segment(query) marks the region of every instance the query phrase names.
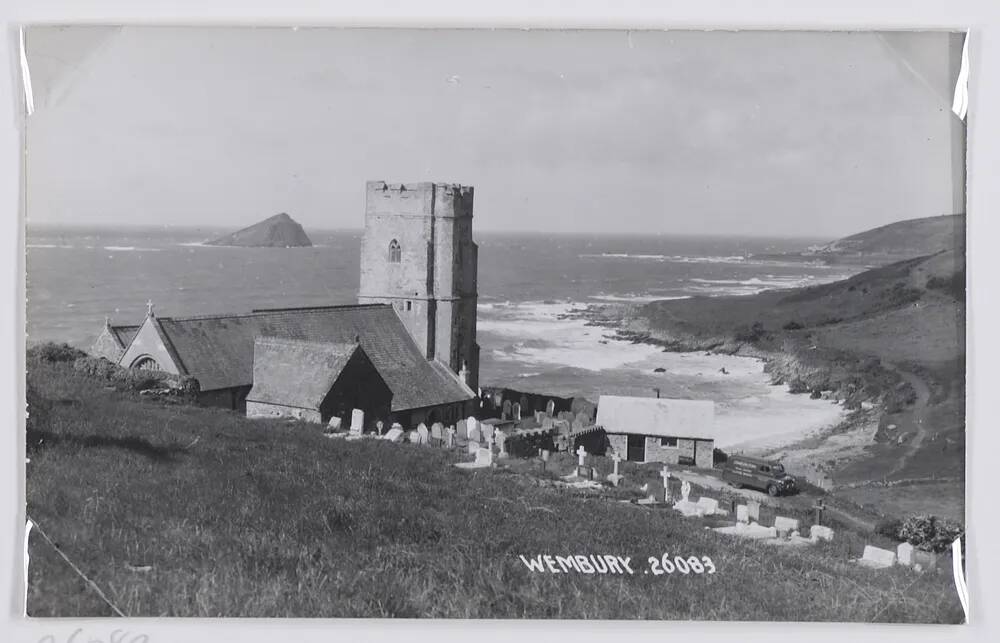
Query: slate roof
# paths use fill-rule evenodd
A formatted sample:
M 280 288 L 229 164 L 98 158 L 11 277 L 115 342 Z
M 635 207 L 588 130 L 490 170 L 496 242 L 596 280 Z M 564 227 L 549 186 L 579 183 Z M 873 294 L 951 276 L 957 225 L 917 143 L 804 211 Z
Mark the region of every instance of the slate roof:
M 706 400 L 665 399 L 657 398 L 601 395 L 598 402 L 596 424 L 603 427 L 607 433 L 705 439 L 714 439 L 714 402 Z
M 245 314 L 189 317 L 185 318 L 157 317 L 158 327 L 169 349 L 176 356 L 179 367 L 189 375 L 198 379 L 203 391 L 251 385 L 253 381 L 253 355 L 255 338 L 265 336 L 328 343 L 353 344 L 357 339 L 393 393 L 392 411 L 420 408 L 467 400 L 477 396 L 446 365 L 425 358 L 392 307 L 388 303 L 339 306 L 261 310 Z
M 112 334 L 119 343 L 122 348 L 127 347 L 131 342 L 142 325 L 111 325 L 110 328 Z
M 317 410 L 356 352 L 364 352 L 359 344 L 311 342 L 270 337 L 259 337 L 255 339 L 253 361 L 253 387 L 247 397 L 248 401 L 261 402 Z

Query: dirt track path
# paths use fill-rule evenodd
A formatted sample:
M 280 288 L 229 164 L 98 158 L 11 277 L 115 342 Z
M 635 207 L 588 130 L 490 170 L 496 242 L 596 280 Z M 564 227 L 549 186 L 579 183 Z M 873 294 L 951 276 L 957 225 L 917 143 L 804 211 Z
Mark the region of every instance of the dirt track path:
M 914 389 L 917 398 L 911 408 L 898 415 L 897 422 L 902 423 L 904 429 L 912 429 L 915 434 L 913 438 L 906 441 L 898 462 L 895 467 L 884 476 L 890 478 L 903 470 L 908 462 L 918 452 L 929 432 L 925 420 L 931 393 L 930 388 L 924 380 L 915 374 L 891 363 L 883 361 L 881 366 L 896 373 Z

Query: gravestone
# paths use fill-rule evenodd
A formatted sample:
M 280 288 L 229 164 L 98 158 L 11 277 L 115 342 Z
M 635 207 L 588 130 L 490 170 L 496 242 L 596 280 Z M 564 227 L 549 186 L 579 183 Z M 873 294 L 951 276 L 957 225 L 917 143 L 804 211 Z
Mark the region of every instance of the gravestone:
M 376 428 L 378 436 L 382 437 L 384 430 L 384 423 L 380 420 L 379 419 L 376 423 Z
M 550 453 L 548 450 L 540 450 L 540 454 L 542 463 L 542 471 L 546 470 L 547 466 L 547 463 L 549 459 Z
M 887 550 L 872 546 L 866 544 L 862 557 L 858 562 L 864 566 L 874 568 L 885 568 L 893 566 L 896 561 L 896 553 L 890 550 Z
M 749 513 L 748 509 L 746 505 L 741 504 L 737 505 L 736 512 L 736 518 L 738 523 L 743 523 L 745 524 L 749 522 Z
M 506 420 L 511 419 L 512 415 L 512 406 L 510 400 L 504 400 L 502 408 L 501 419 Z
M 397 422 L 395 422 L 391 425 L 390 429 L 398 429 L 402 431 L 403 429 L 402 425 Z
M 417 430 L 407 432 L 407 438 L 410 443 L 416 444 L 420 442 L 420 436 Z
M 457 432 L 455 428 L 453 426 L 446 428 L 446 446 L 451 449 L 454 446 L 455 436 Z
M 774 528 L 780 532 L 790 532 L 799 529 L 799 520 L 797 519 L 788 518 L 781 516 L 776 516 L 774 522 Z
M 703 495 L 696 504 L 702 509 L 705 515 L 713 515 L 718 511 L 719 505 L 718 500 Z
M 483 448 L 481 448 L 476 451 L 475 465 L 483 465 L 487 466 L 492 465 L 493 461 L 493 454 L 491 450 Z
M 543 416 L 541 427 L 543 429 L 552 429 L 554 427 L 552 418 L 547 416 Z
M 670 473 L 668 468 L 665 464 L 661 470 L 659 475 L 663 481 L 664 493 L 664 502 L 668 503 L 672 500 L 670 485 Z
M 417 432 L 419 438 L 418 443 L 423 444 L 429 444 L 430 438 L 430 433 L 427 428 L 425 424 L 422 423 L 418 425 Z
M 620 485 L 624 478 L 620 473 L 619 469 L 622 459 L 618 452 L 614 451 L 611 457 L 613 464 L 613 472 L 607 476 L 607 480 L 612 483 L 612 485 L 616 487 Z
M 342 422 L 342 418 L 338 416 L 332 416 L 329 420 L 328 427 L 332 429 L 340 429 Z
M 497 430 L 495 434 L 496 442 L 498 449 L 499 449 L 498 458 L 505 458 L 509 456 L 506 450 L 505 445 L 507 437 L 505 432 L 501 430 Z
M 444 428 L 443 424 L 439 422 L 436 422 L 432 424 L 430 432 L 430 436 L 435 439 L 441 441 L 444 437 Z
M 398 428 L 394 425 L 384 437 L 382 438 L 391 442 L 398 443 L 402 441 L 404 432 L 403 432 L 402 428 Z
M 752 500 L 747 502 L 749 520 L 759 522 L 760 518 L 760 508 L 761 506 L 759 501 Z
M 467 431 L 467 440 L 478 442 L 481 438 L 478 421 L 474 417 L 470 416 L 466 421 Z
M 545 419 L 547 416 L 544 411 L 534 411 L 534 415 L 536 423 L 543 424 Z
M 576 453 L 578 456 L 578 467 L 585 467 L 585 459 L 587 455 L 586 449 L 581 445 L 577 449 Z
M 832 541 L 834 532 L 830 527 L 818 525 L 812 525 L 810 528 L 810 539 L 815 542 L 821 540 L 828 541 Z
M 690 502 L 689 499 L 691 488 L 690 481 L 684 480 L 681 485 L 681 500 L 685 503 Z
M 479 426 L 480 433 L 486 441 L 491 441 L 493 438 L 493 434 L 495 430 L 494 425 L 490 424 L 481 423 Z
M 546 415 L 551 418 L 555 412 L 555 405 L 554 401 L 550 399 L 547 403 L 545 411 Z
M 896 553 L 899 564 L 911 567 L 915 564 L 915 548 L 909 542 L 905 542 L 898 545 Z
M 522 410 L 520 403 L 514 403 L 512 407 L 512 417 L 514 421 L 520 422 L 522 418 L 521 414 Z
M 363 433 L 364 421 L 364 411 L 360 409 L 353 409 L 350 430 L 351 435 L 360 435 Z
M 478 451 L 480 447 L 479 443 L 474 441 L 470 441 L 467 445 L 468 453 L 474 455 Z

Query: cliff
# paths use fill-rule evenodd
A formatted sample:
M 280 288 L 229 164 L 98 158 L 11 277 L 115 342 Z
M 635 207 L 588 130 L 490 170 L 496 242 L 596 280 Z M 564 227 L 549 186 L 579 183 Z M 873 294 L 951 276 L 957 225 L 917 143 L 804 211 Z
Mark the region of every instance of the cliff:
M 206 245 L 247 247 L 309 247 L 313 245 L 301 225 L 292 219 L 288 214 L 280 213 L 251 226 L 225 236 L 206 242 Z

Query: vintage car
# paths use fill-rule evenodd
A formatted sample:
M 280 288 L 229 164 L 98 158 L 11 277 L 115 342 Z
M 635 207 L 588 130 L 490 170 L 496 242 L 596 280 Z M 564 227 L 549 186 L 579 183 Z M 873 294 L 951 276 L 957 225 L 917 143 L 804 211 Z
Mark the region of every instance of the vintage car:
M 748 487 L 765 491 L 771 496 L 793 493 L 798 489 L 794 477 L 786 473 L 783 466 L 780 462 L 747 456 L 733 455 L 728 458 L 723 467 L 722 479 L 732 485 L 738 487 Z

